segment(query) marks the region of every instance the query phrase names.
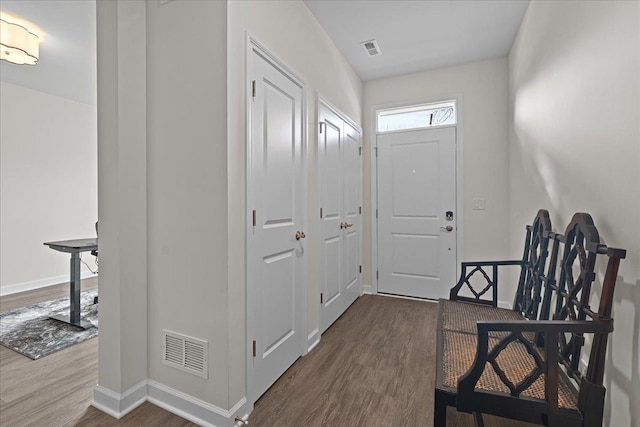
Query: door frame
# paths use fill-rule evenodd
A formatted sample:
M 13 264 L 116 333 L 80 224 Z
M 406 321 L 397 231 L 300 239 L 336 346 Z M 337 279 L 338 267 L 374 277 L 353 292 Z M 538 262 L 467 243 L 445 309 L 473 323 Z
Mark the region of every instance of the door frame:
M 319 117 L 321 105 L 327 108 L 360 133 L 360 146 L 364 154 L 364 137 L 362 128 L 354 121 L 331 103 L 320 93 L 316 90 L 316 107 L 315 126 L 319 126 Z M 318 279 L 317 320 L 318 329 L 312 332 L 312 335 L 317 334 L 317 340 L 311 344 L 310 349 L 314 348 L 320 341 L 321 337 L 322 321 L 322 304 L 319 297 L 322 284 L 320 280 L 321 276 L 322 262 L 323 239 L 318 237 L 317 243 Z M 315 142 L 316 150 L 316 161 L 315 168 L 319 179 L 320 148 L 318 138 L 319 129 L 314 127 Z M 364 215 L 360 213 L 359 258 L 359 265 L 362 265 L 363 255 L 363 219 Z M 320 180 L 316 179 L 316 205 L 319 209 L 321 206 Z M 319 234 L 321 230 L 322 224 L 319 214 L 315 218 L 315 228 Z M 361 167 L 360 171 L 361 183 L 361 187 L 364 182 L 364 156 L 361 156 Z M 363 190 L 362 186 L 359 196 L 359 206 L 362 207 L 363 201 Z M 362 272 L 359 272 L 360 278 L 360 295 L 363 294 Z
M 255 395 L 253 361 L 251 350 L 252 340 L 255 335 L 255 320 L 250 308 L 248 295 L 250 289 L 249 278 L 253 276 L 249 260 L 253 258 L 255 248 L 250 244 L 250 237 L 252 230 L 252 207 L 250 203 L 254 196 L 254 191 L 251 185 L 252 172 L 251 167 L 251 94 L 252 86 L 249 75 L 249 66 L 252 53 L 255 51 L 301 88 L 301 157 L 303 198 L 300 203 L 303 203 L 301 221 L 301 229 L 304 230 L 306 225 L 308 200 L 307 191 L 308 172 L 307 163 L 308 141 L 307 88 L 305 80 L 277 57 L 254 37 L 245 31 L 244 93 L 245 121 L 245 246 L 245 346 L 245 359 L 246 373 L 245 377 L 246 395 L 252 409 L 259 396 Z M 300 343 L 301 355 L 305 355 L 307 351 L 307 320 L 308 316 L 307 297 L 308 278 L 307 271 L 308 258 L 299 265 L 302 270 L 303 284 L 300 290 L 302 305 L 299 309 L 302 311 L 300 330 Z
M 382 133 L 377 131 L 377 112 L 386 109 L 408 107 L 416 105 L 442 102 L 454 100 L 456 104 L 456 154 L 456 217 L 456 265 L 461 265 L 463 249 L 464 200 L 463 187 L 463 95 L 459 93 L 446 96 L 423 98 L 418 100 L 389 103 L 371 106 L 371 117 L 369 138 L 371 179 L 371 210 L 370 214 L 371 228 L 371 283 L 368 290 L 367 285 L 363 285 L 364 293 L 378 294 L 378 281 L 377 277 L 378 265 L 378 228 L 376 212 L 378 207 L 377 192 L 377 162 L 376 158 L 377 136 Z M 412 131 L 417 129 L 406 130 Z M 456 284 L 452 283 L 452 287 Z

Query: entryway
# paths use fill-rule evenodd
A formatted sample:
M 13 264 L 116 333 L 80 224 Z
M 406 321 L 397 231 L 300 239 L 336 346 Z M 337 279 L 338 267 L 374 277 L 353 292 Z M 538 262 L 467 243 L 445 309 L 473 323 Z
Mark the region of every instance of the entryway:
M 455 284 L 457 249 L 457 228 L 459 209 L 457 205 L 456 143 L 457 133 L 454 110 L 453 124 L 450 116 L 446 116 L 443 110 L 451 111 L 455 104 L 450 103 L 431 106 L 404 107 L 393 114 L 378 114 L 378 130 L 375 141 L 377 196 L 377 292 L 382 293 L 433 299 L 447 297 L 450 288 Z M 409 117 L 405 126 L 400 118 L 404 115 Z M 380 128 L 387 125 L 391 130 Z M 436 126 L 434 120 L 441 121 Z

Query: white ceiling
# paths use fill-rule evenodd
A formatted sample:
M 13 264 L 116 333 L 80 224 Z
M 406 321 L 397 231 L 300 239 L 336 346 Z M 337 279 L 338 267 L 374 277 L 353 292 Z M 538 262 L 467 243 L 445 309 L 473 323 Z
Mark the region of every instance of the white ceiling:
M 41 31 L 40 56 L 38 64 L 34 66 L 16 65 L 0 60 L 0 79 L 7 82 L 92 105 L 96 105 L 96 8 L 94 0 L 72 0 L 68 1 L 58 0 L 39 1 L 29 0 L 0 0 L 0 11 L 32 23 Z
M 306 4 L 362 79 L 369 80 L 507 55 L 528 4 L 528 0 L 476 1 L 384 1 L 378 0 L 360 1 L 305 0 Z M 0 60 L 0 80 L 89 104 L 96 105 L 96 15 L 95 0 L 0 0 L 0 11 L 30 21 L 42 31 L 39 63 L 35 66 L 19 66 Z M 378 41 L 383 55 L 368 57 L 359 42 L 374 38 Z
M 366 81 L 487 59 L 507 56 L 528 5 L 528 0 L 474 1 L 407 1 L 403 0 L 389 1 L 356 1 L 304 0 L 307 5 L 362 80 Z M 379 56 L 369 57 L 359 42 L 376 39 L 382 52 Z

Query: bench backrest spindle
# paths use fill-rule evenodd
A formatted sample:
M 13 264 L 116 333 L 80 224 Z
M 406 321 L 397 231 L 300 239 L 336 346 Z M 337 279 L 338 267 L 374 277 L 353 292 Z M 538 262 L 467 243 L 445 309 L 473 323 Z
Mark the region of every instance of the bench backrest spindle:
M 563 254 L 560 263 L 560 276 L 557 286 L 551 286 L 547 288 L 547 292 L 556 291 L 556 305 L 553 316 L 553 320 L 576 320 L 581 321 L 588 320 L 599 321 L 599 316 L 590 309 L 589 302 L 592 284 L 595 278 L 595 264 L 600 244 L 599 234 L 590 215 L 585 213 L 576 213 L 567 227 L 564 235 L 556 235 L 556 239 L 563 244 Z M 559 343 L 561 352 L 562 362 L 566 367 L 570 376 L 579 382 L 582 375 L 579 369 L 581 351 L 585 341 L 582 333 L 573 333 L 568 340 L 563 333 L 560 337 Z M 574 270 L 577 266 L 578 275 L 574 278 Z
M 538 318 L 538 310 L 541 300 L 541 292 L 548 254 L 549 233 L 551 232 L 551 222 L 550 220 L 548 210 L 540 209 L 537 214 L 532 225 L 527 226 L 527 232 L 520 277 L 513 305 L 513 310 L 519 312 L 525 317 L 533 320 Z

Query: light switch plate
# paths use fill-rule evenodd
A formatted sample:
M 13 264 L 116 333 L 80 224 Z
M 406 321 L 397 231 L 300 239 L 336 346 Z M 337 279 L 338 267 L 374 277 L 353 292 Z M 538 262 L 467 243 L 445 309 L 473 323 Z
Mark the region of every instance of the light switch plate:
M 473 202 L 472 207 L 473 210 L 485 210 L 485 205 L 486 203 L 485 198 L 473 198 L 472 201 Z

